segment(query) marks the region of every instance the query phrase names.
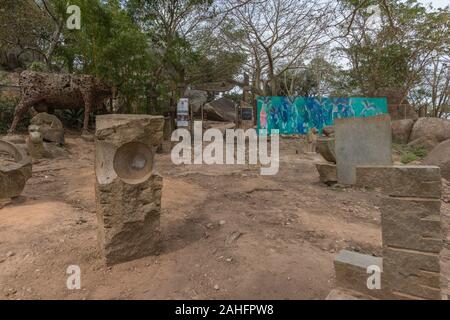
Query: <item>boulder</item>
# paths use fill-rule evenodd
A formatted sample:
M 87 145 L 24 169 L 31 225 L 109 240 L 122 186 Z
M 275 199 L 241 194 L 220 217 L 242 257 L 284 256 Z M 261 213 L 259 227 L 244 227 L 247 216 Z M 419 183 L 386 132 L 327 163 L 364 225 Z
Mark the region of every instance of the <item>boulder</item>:
M 431 165 L 439 166 L 441 170 L 441 174 L 444 179 L 450 180 L 450 140 L 445 140 L 447 141 L 442 142 L 433 149 L 424 160 L 424 164 Z
M 40 131 L 42 134 L 43 140 L 49 142 L 54 142 L 60 144 L 64 144 L 64 128 L 62 122 L 54 115 L 49 114 L 44 112 L 39 113 L 30 120 L 30 125 L 35 125 L 40 127 Z
M 398 120 L 392 121 L 391 125 L 392 129 L 392 138 L 394 142 L 405 144 L 408 143 L 411 132 L 414 124 L 414 120 L 412 119 L 404 119 L 402 120 Z
M 320 179 L 321 182 L 324 183 L 328 185 L 336 184 L 337 182 L 337 177 L 336 166 L 335 164 L 321 163 L 316 163 L 316 168 L 319 173 Z
M 327 161 L 332 163 L 336 163 L 335 148 L 335 138 L 321 137 L 317 139 L 317 152 Z
M 22 149 L 11 143 L 0 140 L 0 153 L 2 153 L 2 158 L 7 159 L 4 161 L 0 161 L 0 199 L 7 199 L 16 197 L 20 195 L 24 188 L 27 180 L 32 176 L 32 167 L 31 160 Z M 12 159 L 12 161 L 8 160 Z
M 450 121 L 445 119 L 435 118 L 419 118 L 415 123 L 412 129 L 411 135 L 409 141 L 413 141 L 421 137 L 427 136 L 431 136 L 435 137 L 438 142 L 441 142 L 445 140 L 450 139 Z
M 428 152 L 435 148 L 439 143 L 435 137 L 431 135 L 428 135 L 421 137 L 408 143 L 408 146 L 415 148 L 419 148 L 427 150 Z
M 202 106 L 206 103 L 208 99 L 208 95 L 207 91 L 197 90 L 187 89 L 184 94 L 184 97 L 189 99 L 189 104 L 191 107 L 194 113 L 196 113 L 200 112 Z

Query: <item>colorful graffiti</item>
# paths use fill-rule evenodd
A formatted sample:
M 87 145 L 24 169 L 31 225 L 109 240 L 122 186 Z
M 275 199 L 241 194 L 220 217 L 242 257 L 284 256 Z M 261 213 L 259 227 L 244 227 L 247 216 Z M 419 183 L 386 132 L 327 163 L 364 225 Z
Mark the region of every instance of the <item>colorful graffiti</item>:
M 324 126 L 333 125 L 335 119 L 353 117 L 368 117 L 388 113 L 387 102 L 386 98 L 317 98 L 295 97 L 296 98 L 268 96 L 268 97 L 257 97 L 257 110 L 258 130 L 265 129 L 270 133 L 272 129 L 278 129 L 280 134 L 307 134 L 311 128 L 317 128 L 320 133 Z

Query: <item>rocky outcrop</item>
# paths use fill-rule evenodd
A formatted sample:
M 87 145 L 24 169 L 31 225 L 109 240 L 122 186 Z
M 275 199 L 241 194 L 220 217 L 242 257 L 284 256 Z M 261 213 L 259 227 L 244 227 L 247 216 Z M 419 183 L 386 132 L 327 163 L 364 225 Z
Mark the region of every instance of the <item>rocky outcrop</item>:
M 394 142 L 405 144 L 408 143 L 414 123 L 414 120 L 410 119 L 405 119 L 401 120 L 398 120 L 392 121 L 391 125 L 392 129 L 392 138 Z
M 439 166 L 441 170 L 441 174 L 445 179 L 450 180 L 450 140 L 445 140 L 447 141 L 442 142 L 433 149 L 424 160 L 424 164 L 431 165 Z
M 408 143 L 407 145 L 414 148 L 418 148 L 427 150 L 428 152 L 435 148 L 439 143 L 435 137 L 433 136 L 428 135 L 419 138 Z
M 435 118 L 419 118 L 415 123 L 411 132 L 410 141 L 413 141 L 419 138 L 426 136 L 431 136 L 435 138 L 439 143 L 445 140 L 450 139 L 450 121 L 445 119 Z

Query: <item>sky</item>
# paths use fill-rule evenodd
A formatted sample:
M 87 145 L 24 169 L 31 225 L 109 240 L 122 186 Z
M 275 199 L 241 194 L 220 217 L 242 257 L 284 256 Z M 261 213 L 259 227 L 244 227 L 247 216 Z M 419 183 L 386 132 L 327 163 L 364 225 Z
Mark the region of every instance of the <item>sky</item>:
M 448 5 L 450 5 L 450 0 L 420 0 L 418 1 L 424 4 L 430 4 L 430 2 L 433 6 L 434 7 L 438 8 L 440 7 L 442 8 Z

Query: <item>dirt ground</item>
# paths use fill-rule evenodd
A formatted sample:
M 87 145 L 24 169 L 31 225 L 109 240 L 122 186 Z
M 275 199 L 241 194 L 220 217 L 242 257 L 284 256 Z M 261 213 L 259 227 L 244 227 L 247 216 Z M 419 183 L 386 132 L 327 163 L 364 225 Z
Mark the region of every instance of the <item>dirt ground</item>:
M 379 198 L 376 194 L 360 190 L 329 187 L 320 183 L 314 164 L 319 158 L 303 154 L 294 139 L 283 140 L 280 152 L 280 172 L 275 176 L 261 176 L 255 167 L 239 166 L 173 165 L 168 154 L 158 154 L 156 162 L 159 171 L 164 178 L 162 213 L 163 246 L 160 254 L 110 267 L 105 266 L 97 249 L 94 183 L 94 145 L 73 134 L 67 137 L 67 157 L 39 161 L 33 165 L 33 176 L 28 182 L 22 196 L 0 209 L 0 299 L 324 299 L 332 288 L 334 279 L 333 260 L 339 250 L 345 248 L 378 255 L 381 251 L 380 213 L 376 205 Z M 68 290 L 66 269 L 70 265 L 80 265 L 82 290 Z

